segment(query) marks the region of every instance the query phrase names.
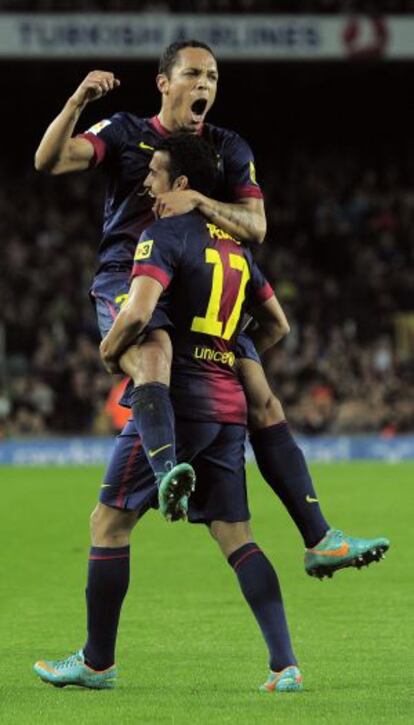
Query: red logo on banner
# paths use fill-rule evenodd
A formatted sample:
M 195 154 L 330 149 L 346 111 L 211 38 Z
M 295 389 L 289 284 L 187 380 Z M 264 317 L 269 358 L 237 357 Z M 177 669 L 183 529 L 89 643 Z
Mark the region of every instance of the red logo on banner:
M 383 57 L 389 37 L 388 28 L 383 18 L 353 17 L 348 21 L 343 32 L 343 40 L 348 54 L 351 58 L 362 59 L 373 59 Z

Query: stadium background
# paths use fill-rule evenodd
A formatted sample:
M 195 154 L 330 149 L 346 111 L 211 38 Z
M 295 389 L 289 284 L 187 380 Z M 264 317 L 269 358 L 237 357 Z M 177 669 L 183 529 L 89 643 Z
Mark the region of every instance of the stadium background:
M 126 723 L 285 723 L 368 725 L 412 722 L 412 614 L 411 548 L 413 463 L 395 463 L 400 458 L 414 458 L 413 244 L 414 198 L 411 82 L 412 62 L 369 55 L 326 61 L 227 60 L 220 65 L 220 89 L 210 121 L 239 131 L 255 149 L 258 175 L 266 196 L 270 235 L 259 256 L 289 313 L 292 335 L 266 361 L 270 377 L 306 447 L 317 459 L 378 456 L 395 462 L 314 463 L 312 474 L 328 520 L 348 532 L 363 536 L 386 535 L 393 542 L 388 560 L 361 573 L 347 571 L 322 584 L 303 576 L 303 544 L 282 506 L 262 483 L 253 463 L 247 467 L 255 536 L 278 568 L 295 646 L 305 677 L 305 691 L 299 699 L 261 699 L 255 690 L 265 674 L 265 654 L 255 623 L 240 602 L 237 587 L 201 527 L 165 526 L 154 512 L 146 516 L 134 538 L 132 585 L 123 612 L 118 652 L 120 687 L 106 698 L 100 693 L 47 689 L 36 681 L 29 666 L 37 657 L 60 657 L 81 646 L 84 629 L 83 594 L 88 545 L 87 516 L 95 502 L 103 466 L 18 466 L 15 462 L 72 463 L 103 459 L 109 438 L 116 426 L 105 410 L 111 383 L 98 362 L 95 320 L 87 295 L 99 233 L 104 183 L 99 172 L 52 180 L 33 171 L 33 154 L 44 129 L 88 70 L 95 67 L 111 68 L 121 77 L 121 89 L 85 110 L 80 128 L 121 109 L 153 114 L 159 106 L 154 83 L 156 61 L 23 59 L 17 58 L 0 57 L 2 84 L 0 198 L 1 260 L 0 313 L 0 461 L 14 464 L 0 467 L 1 512 L 0 557 L 0 721 L 10 724 L 117 722 Z M 9 0 L 0 0 L 0 38 L 4 12 L 35 12 L 38 19 L 58 10 L 112 12 L 147 10 L 160 23 L 179 12 L 240 13 L 244 18 L 269 12 L 320 13 L 330 21 L 355 8 L 363 12 L 400 13 L 410 23 L 413 0 L 344 1 L 338 0 L 213 0 L 135 3 L 124 0 Z
M 238 130 L 250 143 L 256 154 L 258 178 L 265 193 L 269 230 L 267 241 L 257 255 L 286 309 L 292 326 L 291 335 L 266 358 L 266 368 L 295 430 L 308 435 L 371 432 L 387 437 L 414 430 L 414 402 L 413 227 L 414 215 L 412 133 L 414 114 L 407 83 L 412 67 L 410 63 L 367 59 L 363 61 L 305 62 L 222 61 L 218 98 L 209 118 L 212 122 Z M 9 100 L 0 117 L 3 145 L 0 195 L 3 269 L 1 292 L 2 328 L 0 422 L 2 438 L 56 434 L 111 434 L 116 428 L 108 398 L 111 382 L 102 369 L 97 353 L 97 333 L 87 291 L 95 265 L 95 250 L 99 238 L 104 182 L 101 171 L 57 179 L 45 178 L 33 170 L 32 156 L 45 128 L 85 74 L 95 66 L 113 69 L 123 82 L 119 91 L 85 109 L 79 129 L 121 108 L 150 115 L 159 108 L 155 85 L 156 61 L 90 60 L 1 60 L 4 96 Z M 305 7 L 332 10 L 341 3 L 313 2 Z M 92 8 L 120 8 L 120 3 L 92 3 Z M 49 9 L 46 2 L 28 6 Z

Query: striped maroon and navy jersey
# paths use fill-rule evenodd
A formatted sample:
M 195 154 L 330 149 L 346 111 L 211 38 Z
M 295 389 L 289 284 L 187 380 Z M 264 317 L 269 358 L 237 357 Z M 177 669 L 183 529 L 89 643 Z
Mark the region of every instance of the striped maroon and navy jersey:
M 116 268 L 130 270 L 137 241 L 141 233 L 154 219 L 151 209 L 153 201 L 144 191 L 143 182 L 146 177 L 153 150 L 168 133 L 163 127 L 156 116 L 152 118 L 139 118 L 132 113 L 121 112 L 92 126 L 88 131 L 80 136 L 88 139 L 93 145 L 95 153 L 92 162 L 93 167 L 101 163 L 106 172 L 108 179 L 104 211 L 103 232 L 98 254 L 100 263 L 99 272 Z M 213 126 L 205 123 L 201 134 L 211 141 L 217 152 L 219 172 L 219 179 L 213 197 L 225 202 L 247 197 L 263 198 L 256 180 L 253 154 L 247 143 L 235 132 Z
M 254 261 L 251 252 L 222 230 L 207 221 L 197 211 L 188 214 L 162 219 L 150 225 L 141 236 L 135 253 L 132 277 L 143 275 L 156 279 L 164 289 L 159 304 L 167 313 L 175 328 L 171 334 L 174 352 L 172 369 L 171 392 L 176 414 L 181 417 L 198 420 L 246 424 L 246 403 L 244 393 L 233 368 L 235 360 L 234 347 L 243 314 L 273 296 L 273 291 Z

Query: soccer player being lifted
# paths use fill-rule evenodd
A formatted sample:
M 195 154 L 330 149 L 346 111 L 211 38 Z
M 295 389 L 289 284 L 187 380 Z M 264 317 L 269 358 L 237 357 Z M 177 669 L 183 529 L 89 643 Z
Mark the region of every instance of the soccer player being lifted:
M 75 127 L 85 106 L 115 89 L 120 83 L 111 72 L 93 70 L 83 81 L 45 132 L 36 154 L 36 168 L 55 174 L 86 170 L 102 164 L 108 178 L 102 238 L 99 250 L 99 266 L 91 289 L 102 337 L 106 334 L 128 293 L 129 279 L 137 237 L 156 215 L 183 214 L 196 209 L 209 221 L 244 243 L 260 244 L 265 237 L 266 223 L 262 194 L 256 180 L 253 155 L 247 143 L 234 132 L 205 123 L 205 118 L 215 100 L 218 78 L 217 62 L 211 49 L 201 42 L 190 41 L 170 45 L 160 59 L 157 85 L 161 95 L 161 112 L 150 118 L 140 118 L 131 113 L 119 113 L 96 124 L 85 133 L 73 136 Z M 361 566 L 379 558 L 390 544 L 386 539 L 362 539 L 345 536 L 341 531 L 333 530 L 323 515 L 303 454 L 290 433 L 280 402 L 270 389 L 258 355 L 249 336 L 243 333 L 239 338 L 236 352 L 240 378 L 247 398 L 250 439 L 259 468 L 264 478 L 283 503 L 300 531 L 306 548 L 305 567 L 310 575 L 329 576 L 337 569 L 350 566 Z M 201 135 L 212 142 L 216 150 L 219 167 L 219 177 L 214 199 L 193 190 L 174 190 L 157 195 L 156 202 L 142 191 L 153 149 L 170 133 L 182 129 Z M 147 346 L 145 356 L 134 345 L 135 367 L 141 373 L 136 377 L 132 409 L 138 430 L 145 438 L 146 410 L 156 411 L 157 417 L 150 422 L 152 430 L 163 430 L 173 418 L 168 395 L 171 348 L 160 330 L 154 330 L 151 334 L 152 349 Z M 173 436 L 171 431 L 166 441 L 150 448 L 157 453 L 150 461 L 160 481 L 175 463 L 172 446 Z M 215 317 L 213 299 L 207 318 Z M 219 274 L 213 262 L 210 268 L 215 275 Z
M 203 217 L 198 211 L 161 219 L 149 225 L 139 239 L 129 298 L 102 344 L 102 354 L 106 365 L 112 369 L 124 352 L 149 325 L 159 299 L 173 340 L 171 391 L 177 416 L 177 436 L 178 456 L 193 462 L 198 484 L 189 501 L 188 516 L 191 523 L 205 523 L 237 576 L 242 592 L 256 619 L 268 648 L 271 673 L 260 689 L 265 692 L 293 692 L 302 689 L 302 679 L 292 647 L 278 579 L 272 565 L 255 542 L 250 527 L 245 480 L 244 449 L 247 409 L 244 393 L 234 369 L 234 347 L 245 306 L 260 325 L 254 334 L 258 350 L 263 351 L 288 329 L 287 322 L 271 288 L 254 262 L 251 252 Z M 113 688 L 116 679 L 115 644 L 120 611 L 129 583 L 130 535 L 135 524 L 157 500 L 157 485 L 132 420 L 118 438 L 91 521 L 92 539 L 87 588 L 88 638 L 81 651 L 63 660 L 36 662 L 35 670 L 41 679 L 56 686 L 77 685 L 97 689 Z M 146 184 L 152 193 L 173 186 L 182 194 L 189 185 L 209 194 L 216 177 L 217 167 L 215 150 L 203 139 L 187 133 L 165 139 L 154 154 Z M 205 319 L 212 295 L 216 295 L 218 323 L 211 330 Z M 211 274 L 212 264 L 219 274 Z

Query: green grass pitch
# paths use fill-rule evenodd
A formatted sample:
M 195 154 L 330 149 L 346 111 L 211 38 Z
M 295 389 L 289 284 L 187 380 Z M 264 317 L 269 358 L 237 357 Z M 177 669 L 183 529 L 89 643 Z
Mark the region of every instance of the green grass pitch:
M 255 538 L 271 559 L 279 572 L 295 648 L 306 683 L 303 694 L 261 695 L 256 690 L 267 674 L 266 652 L 256 625 L 239 592 L 235 577 L 203 527 L 165 523 L 156 512 L 150 512 L 137 527 L 133 540 L 131 585 L 122 616 L 117 655 L 120 678 L 117 690 L 100 692 L 69 688 L 59 690 L 41 683 L 30 669 L 35 659 L 63 657 L 83 645 L 84 636 L 84 593 L 88 538 L 88 515 L 94 504 L 102 471 L 96 468 L 0 468 L 1 493 L 0 634 L 0 722 L 5 724 L 116 723 L 148 723 L 183 725 L 189 723 L 265 725 L 269 723 L 365 724 L 413 722 L 414 702 L 412 698 L 414 586 L 412 582 L 412 550 L 409 544 L 414 502 L 414 464 L 353 463 L 313 465 L 314 479 L 327 516 L 334 526 L 359 535 L 388 535 L 393 543 L 386 560 L 361 571 L 348 570 L 337 573 L 332 580 L 317 581 L 303 574 L 303 546 L 293 524 L 270 490 L 260 479 L 254 466 L 249 467 L 249 491 Z

